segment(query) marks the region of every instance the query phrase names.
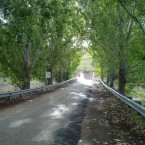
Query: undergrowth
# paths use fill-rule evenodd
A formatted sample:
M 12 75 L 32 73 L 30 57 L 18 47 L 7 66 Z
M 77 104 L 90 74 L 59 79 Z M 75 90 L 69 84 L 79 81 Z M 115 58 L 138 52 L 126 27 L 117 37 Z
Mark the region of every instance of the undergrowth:
M 144 130 L 145 130 L 145 118 L 144 118 L 135 111 L 133 110 L 131 110 L 131 118 L 132 122 L 138 125 L 138 127 Z

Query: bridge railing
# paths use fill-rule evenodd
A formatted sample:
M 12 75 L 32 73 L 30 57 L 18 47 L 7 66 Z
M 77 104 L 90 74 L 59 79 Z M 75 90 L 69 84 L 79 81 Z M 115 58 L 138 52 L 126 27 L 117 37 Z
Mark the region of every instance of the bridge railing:
M 141 105 L 132 100 L 125 96 L 116 91 L 108 86 L 101 80 L 100 81 L 106 89 L 110 91 L 112 93 L 118 98 L 127 104 L 135 110 L 144 117 L 145 117 L 145 107 L 144 107 Z
M 24 95 L 22 94 L 27 94 L 35 92 L 51 91 L 61 87 L 65 86 L 70 83 L 74 82 L 76 79 L 77 78 L 74 78 L 63 82 L 52 85 L 48 85 L 43 87 L 32 89 L 28 89 L 17 91 L 10 92 L 4 93 L 0 93 L 0 99 L 3 98 L 8 98 L 9 96 L 9 98 L 13 96 Z

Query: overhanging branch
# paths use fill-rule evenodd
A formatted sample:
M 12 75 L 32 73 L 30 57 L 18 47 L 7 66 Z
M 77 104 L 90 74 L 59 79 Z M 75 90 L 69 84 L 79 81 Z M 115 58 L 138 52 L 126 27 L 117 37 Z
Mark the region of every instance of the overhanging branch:
M 135 16 L 127 10 L 127 9 L 123 4 L 121 0 L 118 0 L 118 2 L 121 6 L 132 19 L 138 24 L 144 35 L 145 35 L 145 29 L 144 28 L 136 16 Z

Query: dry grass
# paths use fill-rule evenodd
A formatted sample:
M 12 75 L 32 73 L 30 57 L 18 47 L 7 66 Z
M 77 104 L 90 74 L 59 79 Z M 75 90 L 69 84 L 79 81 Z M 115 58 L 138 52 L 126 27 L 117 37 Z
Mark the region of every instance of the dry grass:
M 19 88 L 12 85 L 11 86 L 11 81 L 9 79 L 5 79 L 5 80 L 1 78 L 0 79 L 0 93 L 2 93 L 11 91 L 15 91 L 20 90 Z M 32 80 L 31 83 L 31 88 L 37 88 L 42 86 L 45 84 L 38 82 L 40 81 L 34 80 Z

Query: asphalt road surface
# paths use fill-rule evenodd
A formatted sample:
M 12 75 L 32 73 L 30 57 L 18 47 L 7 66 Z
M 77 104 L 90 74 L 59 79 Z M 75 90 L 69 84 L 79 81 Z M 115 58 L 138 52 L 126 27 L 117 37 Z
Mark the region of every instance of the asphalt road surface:
M 81 123 L 84 113 L 83 108 L 87 102 L 87 96 L 86 89 L 91 86 L 92 81 L 82 80 L 84 81 L 79 81 L 64 88 L 59 89 L 55 91 L 41 96 L 23 103 L 5 109 L 0 111 L 0 145 L 76 145 L 80 137 L 80 127 L 76 124 Z

